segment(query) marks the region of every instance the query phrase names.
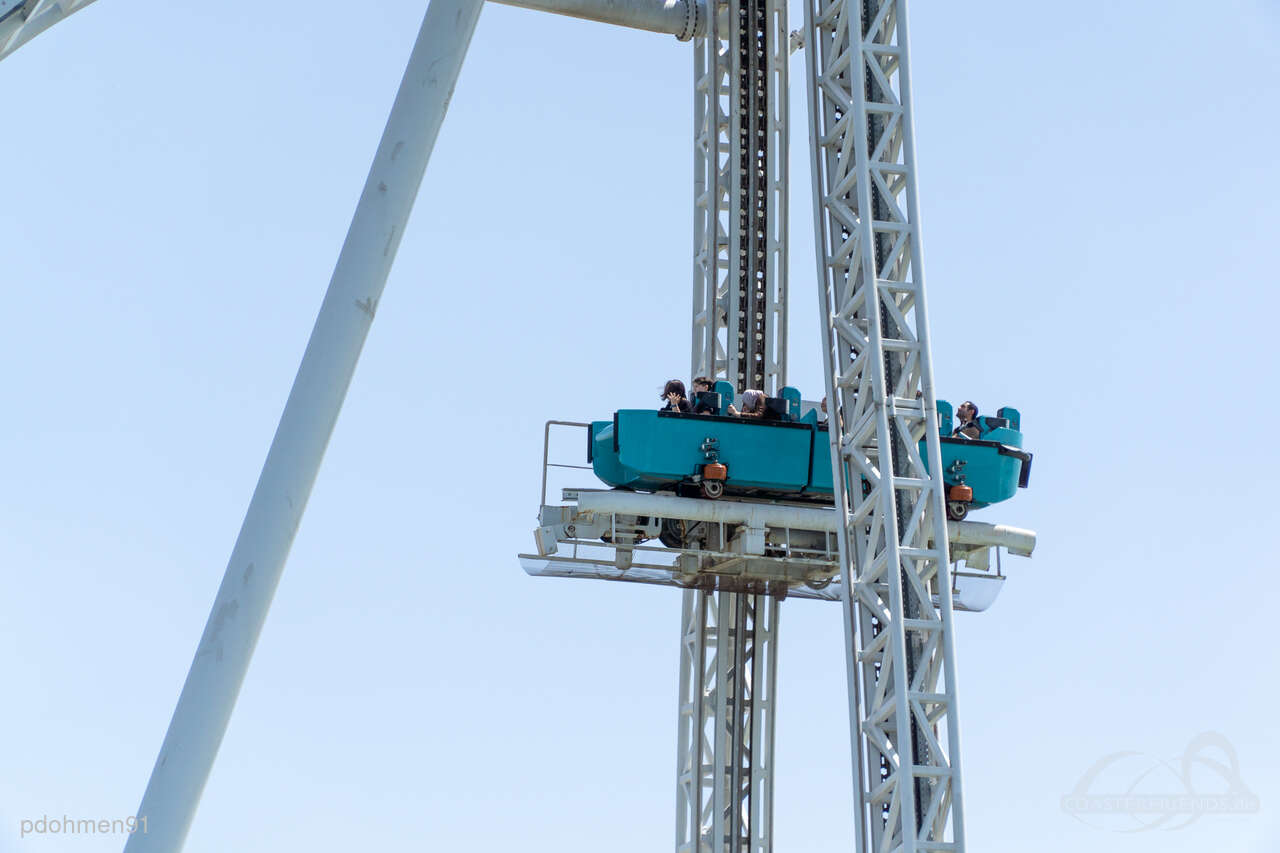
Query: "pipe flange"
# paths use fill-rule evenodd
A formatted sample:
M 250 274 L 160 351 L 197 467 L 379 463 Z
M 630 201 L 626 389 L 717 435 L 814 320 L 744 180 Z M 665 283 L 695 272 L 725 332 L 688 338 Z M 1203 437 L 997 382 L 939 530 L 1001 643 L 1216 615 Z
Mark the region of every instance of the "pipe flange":
M 685 22 L 683 30 L 675 35 L 678 41 L 685 42 L 690 41 L 697 31 L 699 20 L 699 5 L 698 0 L 681 0 L 685 9 Z

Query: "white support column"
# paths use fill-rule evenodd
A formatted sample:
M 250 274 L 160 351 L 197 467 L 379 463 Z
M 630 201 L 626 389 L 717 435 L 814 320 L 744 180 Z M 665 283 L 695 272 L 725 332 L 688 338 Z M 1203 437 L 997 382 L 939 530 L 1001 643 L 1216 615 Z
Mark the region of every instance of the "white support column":
M 708 719 L 712 747 L 711 774 L 711 849 L 717 853 L 736 853 L 741 850 L 740 839 L 742 830 L 741 787 L 740 777 L 742 741 L 749 731 L 742 730 L 740 717 L 743 695 L 744 641 L 739 620 L 741 604 L 746 596 L 722 593 L 715 596 L 713 605 L 717 611 L 715 622 L 715 656 L 714 679 L 707 692 L 712 712 Z
M 759 163 L 766 175 L 757 188 L 766 194 L 768 213 L 767 222 L 763 224 L 765 259 L 761 267 L 764 271 L 763 318 L 764 340 L 758 344 L 763 357 L 764 382 L 760 387 L 773 395 L 786 383 L 788 263 L 789 85 L 787 71 L 789 56 L 789 36 L 786 0 L 768 0 L 764 15 L 768 36 L 761 47 L 767 58 L 765 63 L 767 107 L 761 111 L 761 126 L 767 135 L 768 147 Z
M 715 627 L 708 622 L 713 618 L 712 595 L 704 591 L 686 590 L 683 596 L 681 626 L 680 680 L 678 731 L 676 853 L 710 853 L 710 844 L 703 827 L 709 827 L 710 809 L 707 798 L 711 788 L 710 770 L 712 763 L 712 752 L 706 740 L 708 686 L 714 687 L 714 676 L 708 685 L 708 666 L 715 667 Z
M 137 815 L 147 820 L 148 832 L 130 835 L 125 853 L 174 853 L 181 849 L 208 778 L 354 370 L 419 187 L 481 9 L 482 0 L 431 0 L 338 261 L 223 579 Z
M 788 36 L 785 0 L 709 0 L 707 34 L 695 40 L 695 247 L 693 275 L 692 375 L 728 379 L 738 392 L 756 387 L 772 394 L 785 383 L 787 239 L 788 86 L 787 81 Z
M 905 0 L 810 0 L 806 4 L 806 34 L 817 256 L 828 397 L 833 401 L 831 438 L 837 509 L 845 518 L 838 535 L 844 599 L 858 851 L 964 850 L 951 595 L 941 463 L 924 294 L 913 150 Z
M 770 595 L 698 591 L 687 591 L 682 611 L 681 694 L 679 723 L 676 852 L 681 853 L 767 853 L 772 850 L 773 761 L 778 600 Z
M 691 375 L 730 380 L 738 392 L 755 387 L 772 395 L 785 383 L 786 327 L 788 105 L 787 84 L 788 33 L 785 0 L 708 0 L 707 34 L 695 40 L 695 226 Z M 682 613 L 681 700 L 676 850 L 686 853 L 769 853 L 772 849 L 772 823 L 775 645 L 778 605 L 776 598 L 736 592 L 685 591 Z
M 747 810 L 743 849 L 752 853 L 771 853 L 773 846 L 774 736 L 776 714 L 776 653 L 779 601 L 775 596 L 754 595 L 741 597 L 750 607 L 749 631 L 750 643 L 749 695 L 750 747 L 748 758 L 749 774 L 746 781 L 749 786 L 744 805 Z
M 730 260 L 730 241 L 729 234 L 731 178 L 730 97 L 730 46 L 724 30 L 731 20 L 728 0 L 709 0 L 707 34 L 694 40 L 695 160 L 692 375 L 735 379 L 736 368 L 730 373 L 726 340 L 728 316 L 728 283 Z

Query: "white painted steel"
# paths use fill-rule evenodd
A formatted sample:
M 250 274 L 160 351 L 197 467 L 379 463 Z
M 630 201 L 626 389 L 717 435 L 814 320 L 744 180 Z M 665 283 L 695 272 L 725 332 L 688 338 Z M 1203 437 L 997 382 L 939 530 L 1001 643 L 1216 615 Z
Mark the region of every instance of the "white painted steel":
M 742 835 L 744 849 L 754 853 L 768 853 L 772 852 L 773 826 L 774 752 L 777 691 L 777 649 L 780 602 L 775 596 L 737 596 L 752 608 L 750 614 L 751 646 L 747 651 L 752 663 L 746 675 L 752 681 L 747 685 L 750 701 L 750 741 L 745 746 L 743 759 L 744 781 L 751 789 L 745 798 L 745 807 L 751 810 L 744 816 L 747 824 Z
M 841 528 L 840 515 L 828 508 L 733 500 L 712 501 L 614 490 L 566 490 L 563 495 L 570 505 L 542 506 L 535 536 L 538 555 L 520 555 L 521 566 L 531 576 L 610 580 L 722 591 L 767 588 L 769 595 L 832 601 L 841 599 L 840 560 L 835 534 Z M 991 550 L 1004 547 L 1013 554 L 1030 557 L 1035 547 L 1035 532 L 1008 526 L 968 520 L 947 523 L 949 550 L 954 565 L 951 573 L 953 609 L 979 613 L 991 607 L 1004 585 L 1004 574 L 991 572 Z M 688 543 L 682 548 L 644 543 L 659 536 L 664 520 L 682 522 L 688 529 L 707 524 L 719 528 L 704 544 Z M 936 585 L 930 592 L 933 605 L 941 606 Z M 625 569 L 619 564 L 619 552 L 626 552 Z M 610 543 L 600 540 L 604 533 L 612 532 Z
M 833 509 L 779 504 L 752 503 L 727 500 L 708 500 L 613 490 L 608 491 L 583 490 L 575 492 L 580 510 L 740 524 L 756 527 L 783 528 L 836 533 L 840 528 L 840 517 Z M 1036 544 L 1036 534 L 1032 531 L 1004 525 L 966 520 L 946 522 L 948 541 L 953 544 L 1006 548 L 1012 553 L 1022 556 L 1030 556 Z
M 685 594 L 682 613 L 679 719 L 677 842 L 677 851 L 770 851 L 772 827 L 773 742 L 778 602 L 773 596 L 714 593 L 698 590 Z
M 712 849 L 755 852 L 771 850 L 773 714 L 776 693 L 773 683 L 776 673 L 776 635 L 779 600 L 771 596 L 722 593 L 716 596 L 716 670 L 715 709 L 713 773 L 721 777 L 714 782 Z
M 683 42 L 705 34 L 707 26 L 706 0 L 597 0 L 492 0 L 498 3 L 670 35 Z
M 789 198 L 789 84 L 788 80 L 789 44 L 787 4 L 784 0 L 767 0 L 765 19 L 768 34 L 763 46 L 766 57 L 765 68 L 768 105 L 762 112 L 762 128 L 768 140 L 767 149 L 759 164 L 766 171 L 756 190 L 766 193 L 768 216 L 763 228 L 766 257 L 761 267 L 764 273 L 762 302 L 764 317 L 760 318 L 764 337 L 751 346 L 762 355 L 764 378 L 761 389 L 773 393 L 786 384 Z
M 828 395 L 832 403 L 832 455 L 838 511 L 845 519 L 838 536 L 844 591 L 844 612 L 858 851 L 963 850 L 964 841 L 951 600 L 940 452 L 925 307 L 913 150 L 905 0 L 807 0 L 805 28 L 818 273 Z M 916 447 L 926 437 L 928 467 Z
M 599 560 L 579 558 L 550 557 L 532 554 L 519 554 L 518 558 L 523 570 L 532 577 L 549 577 L 571 579 L 603 580 L 677 587 L 690 591 L 690 585 L 686 577 L 680 574 L 676 566 L 633 566 L 624 570 L 617 567 L 612 560 Z M 819 589 L 799 585 L 791 587 L 787 594 L 788 598 L 810 599 L 824 601 L 839 601 L 839 584 L 832 583 Z M 691 753 L 681 750 L 678 754 L 683 757 Z M 678 797 L 679 803 L 692 802 Z M 678 817 L 678 834 L 682 831 Z
M 205 629 L 137 815 L 148 820 L 149 832 L 131 835 L 125 853 L 172 853 L 182 846 L 224 734 L 247 668 L 372 320 L 482 6 L 481 0 L 431 0 L 338 261 Z
M 707 34 L 695 40 L 695 159 L 693 305 L 691 375 L 730 380 L 737 392 L 754 387 L 772 394 L 785 383 L 788 199 L 788 145 L 787 20 L 784 0 L 709 0 Z
M 712 785 L 712 773 L 707 770 L 713 763 L 713 757 L 705 736 L 706 722 L 708 714 L 707 689 L 707 640 L 714 637 L 714 628 L 707 623 L 710 617 L 708 600 L 714 596 L 704 591 L 686 590 L 682 598 L 679 673 L 678 716 L 676 853 L 702 853 L 710 850 L 710 844 L 703 844 L 703 827 L 710 823 L 710 815 L 706 813 L 707 791 Z M 530 568 L 522 557 L 521 561 L 528 572 Z
M 576 493 L 579 510 L 587 511 L 633 514 L 748 525 L 754 527 L 787 527 L 806 530 L 833 531 L 837 526 L 837 514 L 829 509 L 742 502 L 730 500 L 711 500 L 621 491 L 593 491 L 583 490 Z
M 950 546 L 962 545 L 1004 547 L 1012 554 L 1025 557 L 1031 556 L 1036 544 L 1036 534 L 1032 531 L 1005 525 L 1001 525 L 968 520 L 959 522 L 947 521 L 947 527 Z
M 74 13 L 91 4 L 95 0 L 0 0 L 0 61 L 40 33 Z
M 688 588 L 688 580 L 673 566 L 664 567 L 634 566 L 624 570 L 617 567 L 612 560 L 550 557 L 521 553 L 518 558 L 523 569 L 529 576 L 616 581 Z M 990 608 L 1003 588 L 1005 576 L 961 571 L 951 574 L 953 608 L 958 611 L 981 612 Z M 843 583 L 833 582 L 820 588 L 797 584 L 789 587 L 786 598 L 835 602 L 842 601 Z M 678 819 L 678 835 L 684 830 Z M 679 802 L 693 802 L 687 796 Z
M 786 0 L 708 0 L 707 34 L 695 40 L 695 242 L 693 272 L 691 375 L 730 380 L 737 392 L 753 387 L 774 394 L 785 382 L 786 329 L 788 108 Z M 714 593 L 712 604 L 704 600 L 709 593 L 686 591 L 682 613 L 702 619 L 692 636 L 687 621 L 682 619 L 680 767 L 686 768 L 677 787 L 677 851 L 772 851 L 773 643 L 777 618 L 777 599 L 731 592 Z M 710 667 L 694 666 L 690 643 L 707 648 L 713 612 L 747 618 L 770 639 L 740 661 L 744 672 L 730 668 L 733 678 Z M 708 698 L 706 727 L 716 732 L 714 773 L 692 772 L 707 758 L 700 734 L 684 726 L 687 691 Z M 727 708 L 743 709 L 755 701 L 758 717 L 728 712 Z M 725 772 L 724 749 L 733 755 L 732 772 Z
M 691 375 L 718 378 L 736 377 L 737 371 L 730 372 L 725 338 L 728 319 L 728 284 L 730 253 L 729 233 L 731 168 L 730 105 L 730 47 L 726 31 L 730 20 L 727 0 L 710 0 L 707 35 L 695 39 L 694 101 L 695 115 L 694 242 Z

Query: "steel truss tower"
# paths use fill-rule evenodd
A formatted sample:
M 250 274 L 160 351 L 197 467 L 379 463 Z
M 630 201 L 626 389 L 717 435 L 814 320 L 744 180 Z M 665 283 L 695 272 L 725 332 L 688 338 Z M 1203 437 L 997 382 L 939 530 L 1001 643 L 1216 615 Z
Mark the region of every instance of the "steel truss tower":
M 950 580 L 940 451 L 924 294 L 915 176 L 905 0 L 807 0 L 805 25 L 816 241 L 828 396 L 834 401 L 831 436 L 837 511 L 845 515 L 838 537 L 841 564 L 858 851 L 907 851 L 963 850 L 963 833 Z
M 785 384 L 787 229 L 787 25 L 785 1 L 779 0 L 721 0 L 708 4 L 707 35 L 695 39 L 695 252 L 693 276 L 693 334 L 691 362 L 693 374 L 731 381 L 738 391 L 755 388 L 771 392 Z
M 779 603 L 775 596 L 727 592 L 687 591 L 683 598 L 681 646 L 677 836 L 677 852 L 736 851 L 763 853 L 772 849 L 773 744 L 777 631 Z
M 773 394 L 785 383 L 787 227 L 787 24 L 785 0 L 711 0 L 705 34 L 695 40 L 695 257 L 693 274 L 692 375 L 729 380 L 739 392 L 752 387 Z M 683 597 L 681 629 L 676 850 L 682 853 L 765 853 L 772 850 L 773 750 L 778 599 L 749 591 L 686 590 Z

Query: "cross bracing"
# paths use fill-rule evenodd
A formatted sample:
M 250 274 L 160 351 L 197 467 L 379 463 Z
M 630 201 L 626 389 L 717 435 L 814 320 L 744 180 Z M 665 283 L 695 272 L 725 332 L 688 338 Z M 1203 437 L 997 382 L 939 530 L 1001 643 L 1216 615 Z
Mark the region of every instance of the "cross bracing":
M 811 142 L 821 315 L 825 320 L 823 351 L 835 427 L 830 431 L 837 509 L 846 520 L 837 532 L 843 584 L 846 655 L 859 851 L 961 850 L 963 837 L 951 601 L 940 449 L 929 350 L 914 169 L 905 0 L 810 0 L 805 7 Z
M 772 392 L 785 383 L 787 227 L 787 24 L 785 3 L 780 0 L 721 0 L 711 3 L 707 34 L 695 39 L 695 166 L 693 299 L 691 375 L 727 379 L 739 390 L 755 388 Z
M 772 394 L 785 383 L 786 319 L 787 18 L 785 0 L 711 0 L 706 34 L 695 40 L 695 234 L 693 284 L 691 375 L 729 380 L 739 392 L 753 387 Z M 765 853 L 772 850 L 773 659 L 778 603 L 773 597 L 739 592 L 687 590 L 683 598 L 681 639 L 676 848 L 691 853 Z M 717 666 L 705 666 L 708 650 Z

